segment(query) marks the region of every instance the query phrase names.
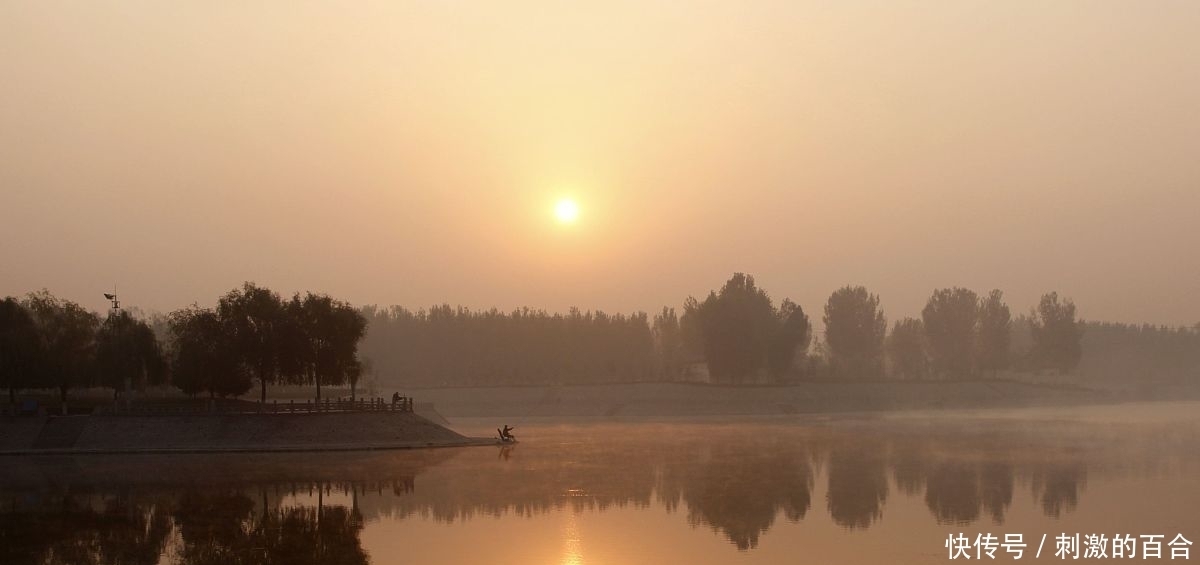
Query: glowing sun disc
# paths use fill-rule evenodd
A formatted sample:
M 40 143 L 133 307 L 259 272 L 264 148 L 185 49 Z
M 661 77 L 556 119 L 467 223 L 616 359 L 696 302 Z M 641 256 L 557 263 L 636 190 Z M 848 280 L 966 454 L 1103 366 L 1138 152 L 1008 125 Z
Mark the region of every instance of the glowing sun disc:
M 554 210 L 554 215 L 559 222 L 565 224 L 574 223 L 578 218 L 580 212 L 578 204 L 574 201 L 569 199 L 563 199 L 556 204 Z

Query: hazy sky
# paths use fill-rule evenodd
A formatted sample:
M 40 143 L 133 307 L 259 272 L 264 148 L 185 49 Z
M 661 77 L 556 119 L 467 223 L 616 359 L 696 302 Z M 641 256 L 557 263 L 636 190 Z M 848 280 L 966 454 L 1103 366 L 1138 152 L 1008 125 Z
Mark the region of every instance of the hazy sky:
M 1003 288 L 1015 312 L 1025 312 L 1045 290 L 1073 296 L 1084 318 L 1191 325 L 1200 316 L 1200 1 L 906 2 L 492 2 L 69 2 L 0 0 L 0 296 L 43 288 L 99 310 L 114 283 L 127 304 L 154 311 L 213 302 L 219 294 L 249 279 L 285 292 L 319 290 L 355 302 L 422 306 L 446 301 L 471 306 L 652 310 L 718 286 L 734 271 L 750 272 L 775 298 L 790 297 L 816 318 L 832 289 L 861 283 L 880 295 L 889 318 L 917 314 L 934 287 Z M 556 224 L 551 210 L 562 197 L 574 197 L 582 211 L 575 225 Z

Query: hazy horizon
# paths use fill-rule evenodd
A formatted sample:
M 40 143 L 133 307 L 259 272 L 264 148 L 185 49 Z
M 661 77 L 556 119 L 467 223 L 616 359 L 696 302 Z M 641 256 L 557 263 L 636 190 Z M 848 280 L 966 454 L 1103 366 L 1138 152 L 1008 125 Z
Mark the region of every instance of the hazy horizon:
M 0 182 L 5 219 L 0 225 L 0 296 L 45 289 L 99 311 L 114 283 L 126 306 L 161 312 L 215 299 L 248 279 L 282 292 L 318 290 L 358 304 L 518 308 L 653 311 L 719 287 L 734 272 L 751 273 L 776 301 L 789 296 L 816 321 L 830 292 L 849 283 L 877 292 L 889 320 L 917 314 L 935 287 L 1002 288 L 1014 314 L 1026 313 L 1047 290 L 1074 299 L 1082 319 L 1191 326 L 1200 321 L 1200 221 L 1200 111 L 1200 3 L 1063 2 L 1048 4 L 923 3 L 920 10 L 889 2 L 723 4 L 619 2 L 588 6 L 535 2 L 454 4 L 373 2 L 332 6 L 275 2 L 247 5 L 117 2 L 102 4 L 0 2 Z M 552 210 L 563 197 L 578 203 L 578 222 L 556 221 Z

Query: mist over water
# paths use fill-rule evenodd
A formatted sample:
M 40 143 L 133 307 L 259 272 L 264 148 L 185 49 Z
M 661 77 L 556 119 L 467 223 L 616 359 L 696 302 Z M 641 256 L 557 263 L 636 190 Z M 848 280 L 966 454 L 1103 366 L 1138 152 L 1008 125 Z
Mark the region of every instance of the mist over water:
M 1032 554 L 1043 533 L 1051 540 L 1041 559 L 1053 558 L 1053 538 L 1062 533 L 1161 534 L 1195 539 L 1200 532 L 1195 510 L 1200 501 L 1200 403 L 1183 402 L 1147 405 L 788 418 L 720 419 L 686 422 L 611 422 L 567 420 L 516 423 L 522 442 L 516 446 L 342 454 L 13 458 L 0 474 L 0 535 L 14 542 L 5 545 L 4 563 L 105 563 L 118 553 L 131 563 L 699 563 L 753 562 L 924 563 L 946 560 L 945 538 L 951 533 L 1022 533 Z M 463 420 L 456 426 L 466 433 L 485 433 L 491 421 Z

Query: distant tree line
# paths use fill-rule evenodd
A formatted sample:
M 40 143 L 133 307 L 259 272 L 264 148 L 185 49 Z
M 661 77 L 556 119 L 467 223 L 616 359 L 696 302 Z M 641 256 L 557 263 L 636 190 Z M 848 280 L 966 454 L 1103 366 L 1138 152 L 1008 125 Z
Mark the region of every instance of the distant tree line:
M 887 351 L 890 362 L 890 373 L 901 378 L 917 379 L 924 378 L 958 379 L 984 376 L 995 377 L 999 371 L 1013 368 L 1014 361 L 1024 369 L 1034 371 L 1051 371 L 1061 374 L 1072 370 L 1078 365 L 1081 354 L 1080 342 L 1083 334 L 1083 324 L 1076 319 L 1075 305 L 1068 299 L 1061 300 L 1055 292 L 1044 294 L 1025 325 L 1033 345 L 1029 352 L 1018 355 L 1012 350 L 1013 318 L 1000 290 L 993 290 L 982 298 L 969 289 L 956 287 L 935 290 L 924 308 L 920 319 L 906 318 L 895 323 L 887 341 Z
M 785 298 L 776 310 L 769 295 L 747 275 L 739 273 L 701 302 L 689 297 L 677 336 L 681 343 L 674 347 L 658 347 L 663 351 L 682 351 L 682 357 L 706 363 L 710 378 L 716 382 L 775 382 L 806 377 L 854 379 L 890 377 L 906 379 L 955 379 L 991 377 L 1012 366 L 1015 355 L 1011 349 L 1013 328 L 1010 310 L 998 289 L 983 297 L 966 288 L 935 289 L 918 319 L 905 318 L 894 323 L 890 333 L 878 296 L 861 286 L 847 286 L 833 291 L 823 308 L 824 336 L 810 354 L 810 345 L 814 340 L 809 320 L 802 308 Z M 1033 349 L 1020 357 L 1020 365 L 1027 370 L 1068 372 L 1079 364 L 1083 324 L 1077 320 L 1074 304 L 1051 293 L 1044 295 L 1028 320 Z
M 1200 323 L 1190 327 L 1174 327 L 1094 322 L 1087 322 L 1082 345 L 1087 354 L 1082 357 L 1079 370 L 1101 378 L 1130 380 L 1135 383 L 1167 383 L 1193 380 L 1200 376 Z
M 1194 378 L 1200 367 L 1200 329 L 1090 324 L 1079 321 L 1074 302 L 1050 291 L 1027 314 L 1014 316 L 999 289 L 981 295 L 962 287 L 933 290 L 919 317 L 900 319 L 889 325 L 878 296 L 860 285 L 835 289 L 822 308 L 823 332 L 817 332 L 803 307 L 786 298 L 778 302 L 749 275 L 738 273 L 702 299 L 688 298 L 679 312 L 668 306 L 652 316 L 640 313 L 628 315 L 573 309 L 564 315 L 529 309 L 477 311 L 444 305 L 414 311 L 399 307 L 355 307 L 324 295 L 310 293 L 286 298 L 250 282 L 220 297 L 213 309 L 193 306 L 173 312 L 154 327 L 125 311 L 113 310 L 105 318 L 44 291 L 0 302 L 0 381 L 14 401 L 18 389 L 56 389 L 64 402 L 70 389 L 103 386 L 118 397 L 127 390 L 170 383 L 190 395 L 237 397 L 255 388 L 263 401 L 271 385 L 312 385 L 319 399 L 325 386 L 350 386 L 352 396 L 368 369 L 390 386 L 452 386 L 531 385 L 696 380 L 733 384 L 789 382 L 800 379 L 992 379 L 1004 371 L 1067 373 L 1079 368 L 1086 344 L 1096 360 L 1086 367 L 1092 375 L 1099 364 L 1118 365 L 1118 351 L 1141 360 L 1129 371 Z
M 414 311 L 399 307 L 383 308 L 368 306 L 361 310 L 371 330 L 363 345 L 363 355 L 371 360 L 376 372 L 404 385 L 429 386 L 456 386 L 501 384 L 520 385 L 643 381 L 656 379 L 660 356 L 656 356 L 652 331 L 646 314 L 618 315 L 572 309 L 566 314 L 552 314 L 539 310 L 523 309 L 507 312 L 496 310 L 477 311 L 443 305 Z
M 45 291 L 31 293 L 23 299 L 8 297 L 0 301 L 0 385 L 8 389 L 10 403 L 14 402 L 19 389 L 55 389 L 65 409 L 70 389 L 106 387 L 118 398 L 127 391 L 170 383 L 191 396 L 232 397 L 248 393 L 257 383 L 265 402 L 268 384 L 314 385 L 319 400 L 322 386 L 350 385 L 353 393 L 363 371 L 357 347 L 366 330 L 366 321 L 355 307 L 322 294 L 297 294 L 286 301 L 273 291 L 249 283 L 222 296 L 214 308 L 188 307 L 171 313 L 167 318 L 167 338 L 160 341 L 150 324 L 124 310 L 113 309 L 103 318 L 71 301 L 60 299 Z
M 1079 364 L 1084 323 L 1077 320 L 1074 303 L 1051 292 L 1043 297 L 1024 325 L 1016 325 L 1000 290 L 981 296 L 965 288 L 934 290 L 920 318 L 903 318 L 889 328 L 878 296 L 857 285 L 833 291 L 823 308 L 824 335 L 818 336 L 805 309 L 787 298 L 777 302 L 748 275 L 739 273 L 705 297 L 685 299 L 681 313 L 667 306 L 651 317 L 641 313 L 628 316 L 573 310 L 564 315 L 529 309 L 476 311 L 443 305 L 421 310 L 369 306 L 361 309 L 370 329 L 361 349 L 381 379 L 399 386 L 449 386 L 571 384 L 702 379 L 731 384 L 784 382 L 807 378 L 864 379 L 962 379 L 994 377 L 1006 369 L 1067 373 Z M 1026 331 L 1035 347 L 1017 353 L 1011 344 L 1016 331 Z

